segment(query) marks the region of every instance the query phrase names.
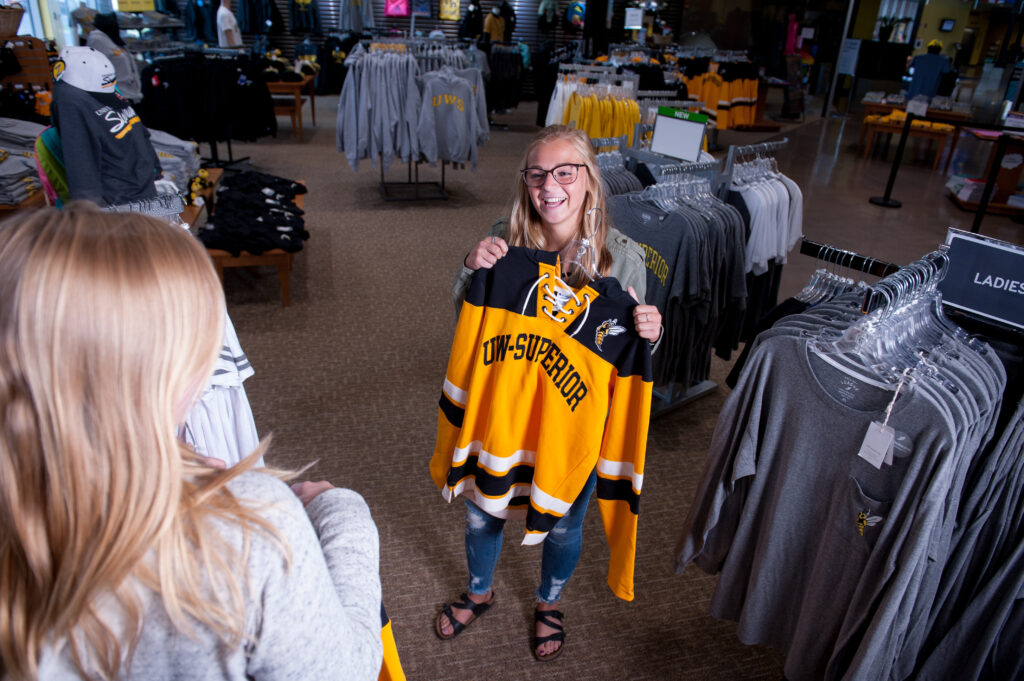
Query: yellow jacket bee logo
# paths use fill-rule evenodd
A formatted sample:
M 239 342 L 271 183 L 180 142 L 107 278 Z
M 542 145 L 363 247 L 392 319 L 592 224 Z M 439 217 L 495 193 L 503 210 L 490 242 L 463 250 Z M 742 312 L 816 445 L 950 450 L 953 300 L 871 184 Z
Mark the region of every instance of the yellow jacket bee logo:
M 595 336 L 595 343 L 598 349 L 603 351 L 603 343 L 608 336 L 612 336 L 619 335 L 626 332 L 626 328 L 617 324 L 617 318 L 603 321 L 598 327 Z

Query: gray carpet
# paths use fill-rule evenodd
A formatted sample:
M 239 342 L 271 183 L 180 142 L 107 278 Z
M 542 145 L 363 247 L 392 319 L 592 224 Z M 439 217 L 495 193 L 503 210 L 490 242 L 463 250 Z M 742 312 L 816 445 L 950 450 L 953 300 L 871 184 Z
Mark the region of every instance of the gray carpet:
M 381 174 L 366 161 L 354 173 L 335 149 L 334 118 L 338 98 L 318 98 L 318 128 L 312 129 L 306 110 L 305 144 L 299 144 L 282 117 L 280 138 L 233 146 L 235 156 L 249 156 L 254 169 L 308 182 L 307 222 L 312 237 L 295 261 L 291 308 L 281 307 L 276 273 L 262 268 L 227 271 L 225 285 L 231 316 L 257 374 L 245 384 L 261 435 L 273 433 L 269 462 L 283 467 L 318 462 L 310 474 L 359 491 L 371 506 L 381 537 L 381 573 L 385 597 L 406 674 L 413 680 L 591 679 L 772 680 L 781 678 L 781 659 L 774 651 L 739 644 L 733 623 L 714 620 L 706 611 L 716 580 L 691 567 L 682 575 L 673 574 L 674 550 L 726 389 L 657 419 L 651 427 L 639 530 L 635 602 L 617 600 L 605 585 L 607 549 L 595 503 L 586 520 L 583 557 L 562 601 L 568 637 L 564 655 L 550 664 L 536 662 L 531 655 L 532 596 L 539 575 L 540 547 L 522 547 L 519 528 L 510 523 L 495 581 L 496 606 L 456 640 L 441 642 L 433 634 L 433 618 L 441 605 L 461 593 L 466 583 L 462 502 L 446 504 L 430 479 L 427 467 L 434 441 L 438 398 L 455 323 L 449 288 L 460 259 L 505 209 L 521 153 L 535 129 L 532 104 L 497 119 L 509 129 L 497 128 L 481 151 L 479 169 L 446 172 L 449 201 L 387 204 L 377 192 Z M 387 173 L 388 181 L 405 181 L 406 167 L 398 164 Z M 439 180 L 440 169 L 422 167 L 420 180 Z M 716 359 L 713 376 L 721 383 L 728 366 Z

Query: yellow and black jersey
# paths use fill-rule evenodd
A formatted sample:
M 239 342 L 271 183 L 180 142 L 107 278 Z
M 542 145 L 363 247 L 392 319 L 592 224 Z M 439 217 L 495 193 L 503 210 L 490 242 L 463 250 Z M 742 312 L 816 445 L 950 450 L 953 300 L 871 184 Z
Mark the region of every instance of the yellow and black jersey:
M 614 278 L 602 278 L 576 290 L 561 281 L 558 254 L 512 246 L 493 268 L 476 272 L 461 309 L 440 402 L 436 446 L 430 466 L 432 477 L 448 501 L 463 493 L 485 511 L 500 518 L 526 517 L 525 544 L 539 544 L 576 498 L 596 467 L 598 501 L 611 551 L 608 582 L 614 593 L 625 600 L 633 599 L 633 571 L 639 497 L 641 491 L 652 387 L 650 347 L 634 330 L 632 311 L 636 304 Z

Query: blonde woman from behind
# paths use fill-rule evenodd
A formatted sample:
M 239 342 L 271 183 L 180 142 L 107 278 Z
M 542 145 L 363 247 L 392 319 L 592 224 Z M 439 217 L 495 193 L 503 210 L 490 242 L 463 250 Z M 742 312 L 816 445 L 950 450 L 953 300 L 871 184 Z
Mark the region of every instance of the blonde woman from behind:
M 210 467 L 175 438 L 177 428 L 205 384 L 221 345 L 225 302 L 207 253 L 188 233 L 138 214 L 109 214 L 73 204 L 63 212 L 47 209 L 0 223 L 0 676 L 4 679 L 329 679 L 344 669 L 347 679 L 376 679 L 381 662 L 378 537 L 365 502 L 355 493 L 323 482 L 295 484 L 293 493 L 277 476 L 251 470 L 259 451 L 228 471 Z

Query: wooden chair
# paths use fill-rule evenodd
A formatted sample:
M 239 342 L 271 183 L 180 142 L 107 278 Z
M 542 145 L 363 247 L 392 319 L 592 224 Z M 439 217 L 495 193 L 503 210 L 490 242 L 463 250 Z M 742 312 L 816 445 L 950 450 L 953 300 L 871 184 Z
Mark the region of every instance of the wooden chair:
M 304 142 L 301 109 L 307 99 L 306 97 L 299 98 L 297 103 L 295 98 L 291 96 L 273 96 L 274 106 L 274 111 L 276 116 L 288 116 L 291 121 L 292 134 L 296 133 L 300 142 Z

